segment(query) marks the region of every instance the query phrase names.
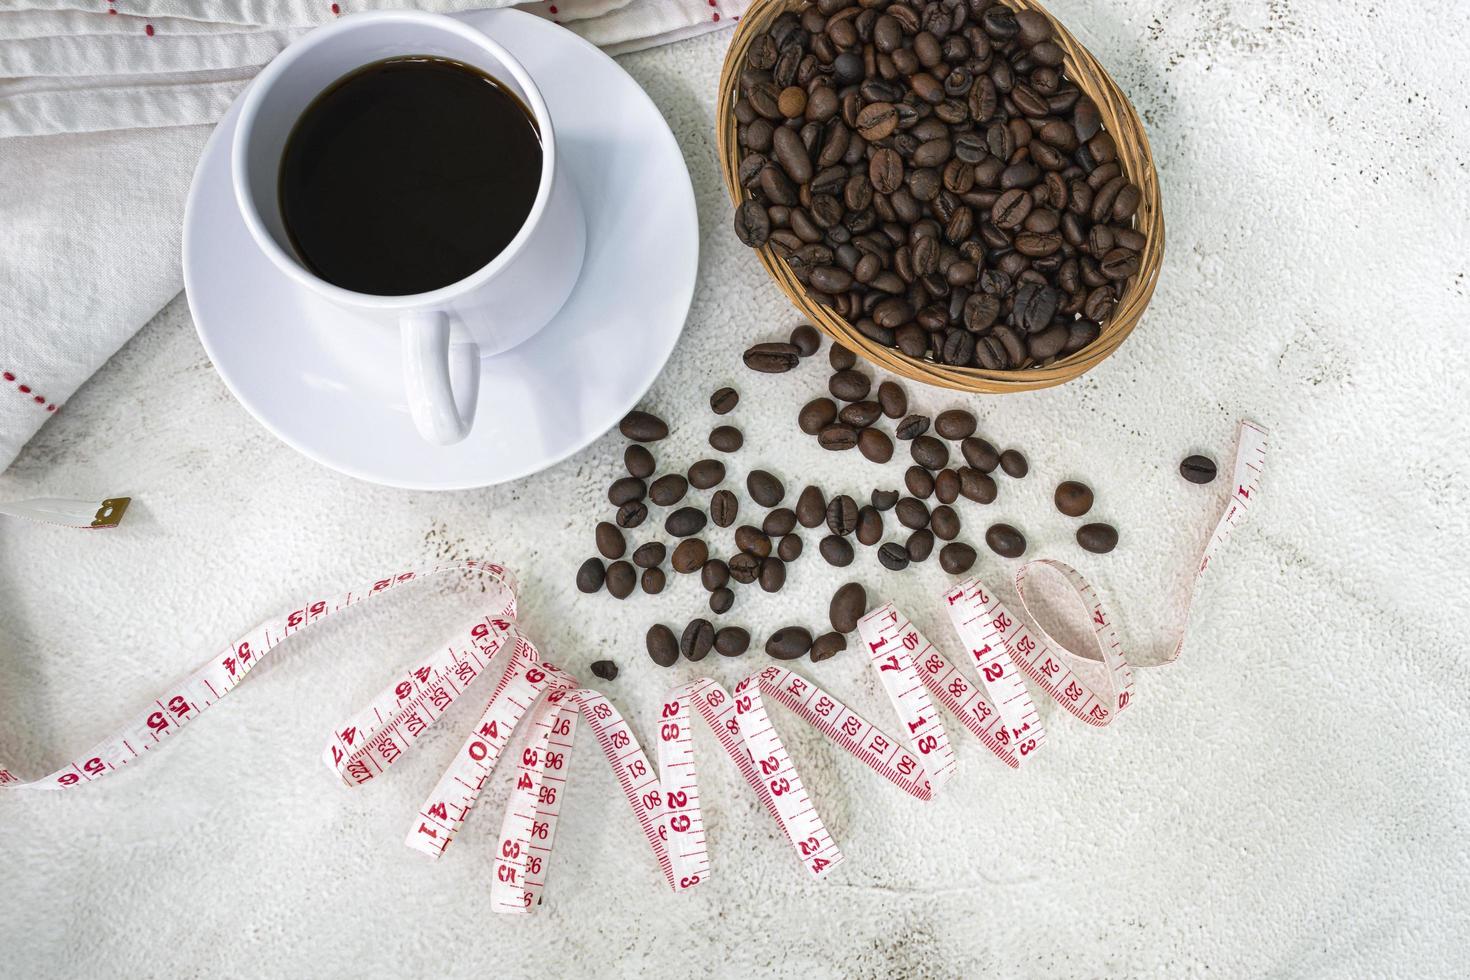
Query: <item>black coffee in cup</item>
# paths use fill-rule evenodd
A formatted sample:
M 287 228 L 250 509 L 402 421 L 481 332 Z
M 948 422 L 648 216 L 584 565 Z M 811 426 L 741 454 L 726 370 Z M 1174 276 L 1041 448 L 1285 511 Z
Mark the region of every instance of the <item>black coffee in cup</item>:
M 494 259 L 519 232 L 536 198 L 542 171 L 542 146 L 534 115 L 509 88 L 480 70 L 452 60 L 414 56 L 372 63 L 338 80 L 311 103 L 298 120 L 284 147 L 279 174 L 279 200 L 285 227 L 299 259 L 318 277 L 345 289 L 373 295 L 405 295 L 430 291 L 461 281 Z

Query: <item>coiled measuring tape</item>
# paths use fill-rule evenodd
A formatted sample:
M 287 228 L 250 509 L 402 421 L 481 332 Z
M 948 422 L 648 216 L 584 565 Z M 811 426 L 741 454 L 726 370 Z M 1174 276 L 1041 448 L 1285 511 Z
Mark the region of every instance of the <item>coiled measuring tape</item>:
M 525 914 L 541 903 L 579 718 L 593 733 L 670 888 L 683 892 L 709 879 L 710 859 L 702 818 L 691 727 L 694 714 L 702 718 L 813 877 L 824 877 L 842 859 L 772 721 L 766 700 L 782 705 L 885 779 L 924 802 L 955 774 L 956 759 L 935 702 L 1008 765 L 1019 769 L 1044 746 L 1047 734 L 1023 675 L 1080 721 L 1106 727 L 1132 702 L 1133 678 L 1111 618 L 1091 586 L 1069 565 L 1046 559 L 1026 563 L 1015 576 L 1023 611 L 1028 574 L 1042 566 L 1060 574 L 1088 611 L 1096 650 L 1079 654 L 1015 616 L 976 578 L 947 590 L 943 605 L 976 673 L 967 674 L 937 650 L 891 602 L 862 618 L 858 631 L 899 718 L 901 737 L 890 735 L 802 676 L 773 663 L 727 689 L 707 677 L 674 688 L 660 710 L 655 768 L 628 723 L 607 699 L 546 660 L 516 624 L 515 581 L 499 564 L 466 560 L 398 574 L 335 597 L 314 600 L 249 632 L 165 692 L 123 729 L 48 776 L 25 782 L 0 766 L 0 789 L 66 789 L 97 780 L 145 755 L 223 697 L 281 642 L 320 619 L 417 578 L 456 571 L 481 573 L 495 586 L 485 615 L 461 635 L 396 678 L 362 710 L 334 731 L 323 760 L 344 784 L 356 787 L 381 775 L 476 681 L 490 676 L 490 694 L 474 728 L 413 819 L 405 843 L 437 859 L 452 842 L 516 730 L 524 725 L 521 756 L 512 763 L 515 782 L 501 824 L 490 896 L 495 911 Z M 1250 422 L 1241 424 L 1230 497 L 1195 569 L 1190 602 L 1224 543 L 1256 502 L 1265 455 L 1265 431 Z M 1166 662 L 1178 658 L 1183 635 Z

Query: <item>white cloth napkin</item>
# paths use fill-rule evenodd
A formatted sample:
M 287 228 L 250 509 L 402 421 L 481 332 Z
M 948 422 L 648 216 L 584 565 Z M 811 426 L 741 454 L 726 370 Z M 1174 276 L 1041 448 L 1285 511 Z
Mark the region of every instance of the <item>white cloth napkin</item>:
M 383 0 L 0 0 L 0 471 L 6 468 L 38 428 L 145 322 L 182 288 L 180 259 L 182 211 L 193 169 L 212 126 L 256 71 L 299 34 L 345 13 L 410 6 L 440 11 L 505 6 L 509 0 L 428 0 L 413 4 Z M 563 24 L 613 53 L 635 50 L 732 25 L 750 0 L 540 0 L 520 8 Z

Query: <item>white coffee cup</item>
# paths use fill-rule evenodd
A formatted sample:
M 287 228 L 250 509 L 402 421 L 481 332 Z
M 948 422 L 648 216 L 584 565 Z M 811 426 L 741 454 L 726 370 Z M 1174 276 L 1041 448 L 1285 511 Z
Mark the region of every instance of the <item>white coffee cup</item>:
M 538 332 L 564 304 L 580 273 L 585 249 L 585 220 L 580 202 L 558 157 L 553 122 L 539 90 L 525 68 L 499 44 L 457 20 L 437 14 L 403 11 L 353 14 L 307 34 L 288 47 L 258 75 L 243 98 L 232 149 L 233 191 L 247 228 L 258 246 L 291 279 L 341 308 L 400 332 L 403 374 L 408 406 L 418 430 L 427 441 L 446 445 L 462 440 L 472 427 L 478 396 L 481 358 L 509 350 Z M 388 58 L 417 55 L 453 59 L 487 73 L 512 90 L 533 113 L 542 143 L 542 170 L 536 198 L 518 234 L 492 261 L 464 279 L 433 291 L 410 295 L 380 296 L 343 289 L 316 276 L 297 258 L 286 231 L 279 206 L 278 171 L 285 144 L 300 115 L 321 92 L 358 68 Z

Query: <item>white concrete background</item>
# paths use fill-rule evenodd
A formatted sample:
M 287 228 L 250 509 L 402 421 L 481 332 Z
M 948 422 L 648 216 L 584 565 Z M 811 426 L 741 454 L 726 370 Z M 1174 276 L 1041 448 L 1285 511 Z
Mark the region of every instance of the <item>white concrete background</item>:
M 705 737 L 707 804 L 717 877 L 692 896 L 670 896 L 595 750 L 579 745 L 545 909 L 524 921 L 490 915 L 488 890 L 500 784 L 438 866 L 399 845 L 412 812 L 462 738 L 463 710 L 387 777 L 358 792 L 336 787 L 316 761 L 329 728 L 473 611 L 474 588 L 427 584 L 309 631 L 163 755 L 80 793 L 0 798 L 0 972 L 17 977 L 644 975 L 1452 977 L 1466 973 L 1470 704 L 1462 678 L 1470 472 L 1466 465 L 1467 256 L 1470 6 L 1239 0 L 1056 0 L 1055 10 L 1103 59 L 1141 110 L 1158 155 L 1169 227 L 1168 261 L 1151 311 L 1133 338 L 1097 372 L 1060 390 L 998 400 L 910 391 L 923 408 L 967 404 L 993 439 L 1029 453 L 1033 474 L 990 508 L 963 508 L 971 541 L 997 518 L 1023 526 L 1036 553 L 1073 561 L 1109 595 L 1135 658 L 1156 658 L 1171 642 L 1186 571 L 1224 492 L 1183 484 L 1173 467 L 1190 450 L 1226 455 L 1236 418 L 1255 417 L 1274 431 L 1265 506 L 1235 540 L 1204 595 L 1180 666 L 1142 675 L 1132 716 L 1100 735 L 1052 712 L 1054 740 L 1032 771 L 1016 775 L 965 740 L 960 779 L 931 806 L 901 796 L 795 725 L 780 722 L 848 862 L 824 885 L 810 883 Z M 564 465 L 514 486 L 454 494 L 405 493 L 356 483 L 295 456 L 256 425 L 213 374 L 180 300 L 161 313 L 53 420 L 0 481 L 0 499 L 69 491 L 131 493 L 137 502 L 124 530 L 104 535 L 0 524 L 0 740 L 6 760 L 34 773 L 78 751 L 239 630 L 297 599 L 441 556 L 493 556 L 520 569 L 526 585 L 524 624 L 572 670 L 610 655 L 624 672 L 606 688 L 648 734 L 663 690 L 697 671 L 654 668 L 641 649 L 649 622 L 681 624 L 704 607 L 698 583 L 683 578 L 654 600 L 580 596 L 571 585 L 623 448 L 615 433 Z M 646 403 L 676 422 L 659 458 L 687 465 L 711 424 L 704 398 L 720 382 L 742 389 L 743 465 L 767 464 L 797 489 L 812 474 L 831 490 L 898 484 L 902 468 L 828 457 L 792 433 L 795 410 L 825 379 L 817 363 L 782 379 L 746 375 L 738 351 L 798 322 L 731 233 L 713 152 L 712 95 L 727 36 L 717 35 L 624 59 L 675 127 L 694 178 L 703 222 L 702 274 L 685 337 Z M 869 551 L 843 576 L 808 556 L 778 597 L 744 591 L 727 619 L 763 633 L 789 621 L 820 625 L 832 587 L 850 577 L 894 598 L 945 645 L 938 567 L 884 574 Z M 1124 543 L 1105 559 L 1082 555 L 1048 499 L 1057 480 L 1087 478 Z M 891 725 L 881 693 L 853 651 L 806 671 Z M 700 665 L 728 684 L 764 659 Z M 977 570 L 1002 583 L 1013 567 L 987 554 Z

